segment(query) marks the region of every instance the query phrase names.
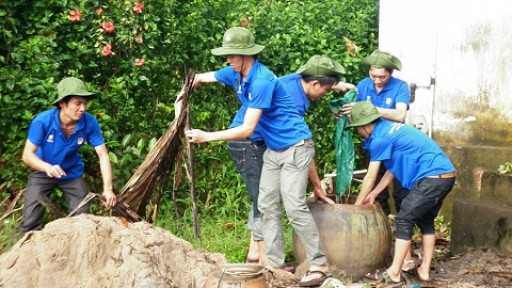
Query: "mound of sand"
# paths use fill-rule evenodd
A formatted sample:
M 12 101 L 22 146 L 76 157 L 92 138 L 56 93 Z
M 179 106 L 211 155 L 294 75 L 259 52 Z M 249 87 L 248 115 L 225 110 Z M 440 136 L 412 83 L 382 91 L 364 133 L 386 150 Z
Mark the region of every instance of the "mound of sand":
M 190 243 L 173 235 L 169 232 L 145 222 L 129 223 L 115 217 L 102 217 L 84 214 L 75 217 L 59 219 L 46 225 L 43 230 L 28 233 L 13 246 L 10 251 L 0 255 L 0 287 L 66 287 L 176 287 L 180 288 L 197 287 L 201 288 L 212 271 L 220 269 L 226 262 L 224 255 L 195 250 Z

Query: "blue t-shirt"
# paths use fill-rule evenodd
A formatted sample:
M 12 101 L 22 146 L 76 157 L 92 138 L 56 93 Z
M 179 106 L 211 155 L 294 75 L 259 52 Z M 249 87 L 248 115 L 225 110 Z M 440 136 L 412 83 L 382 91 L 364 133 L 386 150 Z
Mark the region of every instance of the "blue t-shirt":
M 37 146 L 36 155 L 44 161 L 53 165 L 59 165 L 65 171 L 67 175 L 58 179 L 60 181 L 71 180 L 82 176 L 84 171 L 84 165 L 78 150 L 80 146 L 87 142 L 92 146 L 96 147 L 104 143 L 104 139 L 101 133 L 99 124 L 95 117 L 90 114 L 85 112 L 77 124 L 74 132 L 66 140 L 66 138 L 60 126 L 59 116 L 60 108 L 55 108 L 41 113 L 34 118 L 30 125 L 28 135 L 28 140 L 33 144 Z
M 406 82 L 397 78 L 390 76 L 389 82 L 385 85 L 380 93 L 377 93 L 373 81 L 369 77 L 362 80 L 357 84 L 358 96 L 357 101 L 369 101 L 375 106 L 379 108 L 396 109 L 396 103 L 400 102 L 405 103 L 408 107 L 410 103 L 410 94 L 409 87 Z
M 257 130 L 260 133 L 268 148 L 278 150 L 289 147 L 303 140 L 313 138 L 303 118 L 298 112 L 291 97 L 277 80 L 277 77 L 268 69 L 257 60 L 255 60 L 251 69 L 245 80 L 242 79 L 242 75 L 229 66 L 221 69 L 215 72 L 215 76 L 216 80 L 232 87 L 237 95 L 242 105 L 246 109 L 252 108 L 257 109 L 262 109 L 262 114 L 259 121 Z M 245 115 L 245 111 L 240 111 L 240 116 Z
M 299 113 L 304 117 L 306 112 L 310 106 L 310 102 L 302 86 L 302 75 L 294 73 L 278 78 L 278 81 L 284 86 L 286 90 L 291 96 Z
M 411 190 L 416 182 L 428 176 L 433 176 L 447 173 L 454 172 L 455 168 L 451 162 L 435 141 L 434 141 L 419 130 L 406 124 L 381 119 L 377 121 L 372 133 L 370 137 L 365 140 L 365 147 L 370 153 L 371 157 L 370 161 L 381 161 L 382 165 L 392 173 L 400 182 L 404 188 Z
M 243 124 L 245 115 L 247 108 L 243 106 L 241 106 L 235 115 L 233 119 L 231 125 L 230 123 L 229 128 L 232 128 L 237 127 Z M 260 128 L 258 123 L 253 133 L 249 138 L 250 140 L 255 141 L 261 141 L 263 140 L 263 136 L 261 135 L 260 130 Z

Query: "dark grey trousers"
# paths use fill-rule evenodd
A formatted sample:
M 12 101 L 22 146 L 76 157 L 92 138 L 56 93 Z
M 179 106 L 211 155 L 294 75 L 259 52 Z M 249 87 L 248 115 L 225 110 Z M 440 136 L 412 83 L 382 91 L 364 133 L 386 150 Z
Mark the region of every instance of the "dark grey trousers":
M 64 194 L 66 204 L 68 208 L 68 212 L 74 210 L 86 195 L 87 191 L 83 177 L 65 181 L 60 181 L 54 178 L 50 178 L 44 172 L 32 172 L 29 176 L 28 184 L 24 195 L 23 218 L 20 228 L 20 232 L 22 235 L 29 231 L 42 229 L 43 225 L 43 218 L 45 206 L 39 202 L 40 196 L 41 195 L 48 197 L 55 188 L 59 188 Z M 90 205 L 89 203 L 79 210 L 76 214 L 87 213 Z

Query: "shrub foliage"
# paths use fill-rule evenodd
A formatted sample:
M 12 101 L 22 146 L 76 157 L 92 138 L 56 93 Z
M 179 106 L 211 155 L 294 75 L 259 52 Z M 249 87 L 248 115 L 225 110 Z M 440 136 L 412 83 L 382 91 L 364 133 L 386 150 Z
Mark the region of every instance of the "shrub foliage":
M 97 116 L 106 138 L 115 174 L 114 185 L 117 190 L 124 185 L 174 117 L 174 99 L 188 71 L 207 72 L 223 67 L 226 59 L 212 56 L 210 49 L 220 46 L 224 30 L 234 26 L 245 26 L 255 32 L 257 43 L 267 47 L 258 58 L 279 76 L 293 72 L 313 54 L 325 54 L 342 63 L 347 71 L 346 82 L 356 83 L 366 75 L 357 63 L 377 46 L 378 0 L 330 0 L 322 1 L 268 0 L 256 1 L 196 0 L 148 0 L 141 2 L 130 0 L 63 0 L 29 1 L 12 0 L 0 3 L 1 42 L 0 53 L 0 184 L 4 184 L 3 198 L 24 188 L 29 170 L 21 163 L 20 158 L 30 122 L 35 115 L 49 108 L 56 95 L 55 84 L 67 75 L 83 79 L 100 96 L 91 102 L 88 111 Z M 224 217 L 237 217 L 240 209 L 246 210 L 248 200 L 240 179 L 228 156 L 225 143 L 194 145 L 196 185 L 202 213 L 214 212 Z M 197 88 L 191 98 L 193 127 L 208 130 L 226 129 L 238 106 L 235 94 L 220 84 Z M 318 169 L 321 175 L 334 170 L 334 134 L 335 124 L 325 101 L 342 95 L 333 93 L 314 104 L 306 119 L 315 137 Z M 169 187 L 161 208 L 184 213 L 190 206 L 188 184 L 184 182 L 176 188 Z M 89 189 L 100 192 L 101 182 L 96 158 L 92 149 L 85 148 L 82 152 L 86 160 Z

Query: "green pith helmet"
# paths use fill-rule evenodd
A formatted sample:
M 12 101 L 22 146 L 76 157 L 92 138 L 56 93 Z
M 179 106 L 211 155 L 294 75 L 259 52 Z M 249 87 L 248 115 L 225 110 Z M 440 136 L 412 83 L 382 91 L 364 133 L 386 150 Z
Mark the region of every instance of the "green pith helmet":
M 52 104 L 53 106 L 68 96 L 78 96 L 87 97 L 95 95 L 95 93 L 89 92 L 86 88 L 84 82 L 77 78 L 73 77 L 67 77 L 60 81 L 57 86 L 58 92 L 58 97 Z
M 213 49 L 211 50 L 212 54 L 217 56 L 236 55 L 247 55 L 245 56 L 255 55 L 261 52 L 265 47 L 265 46 L 255 44 L 255 39 L 254 35 L 251 31 L 246 28 L 242 27 L 234 27 L 227 30 L 224 34 L 222 45 L 222 47 Z
M 380 51 L 381 50 L 377 50 L 373 52 L 367 57 L 361 61 L 360 65 L 369 67 L 373 66 L 380 67 L 387 69 L 392 69 L 401 70 L 402 66 L 401 62 L 399 59 L 388 52 Z
M 304 76 L 317 77 L 328 77 L 332 76 L 341 79 L 343 74 L 346 72 L 343 66 L 337 62 L 326 56 L 314 55 L 307 61 L 308 62 L 301 67 L 295 72 Z
M 345 127 L 347 128 L 356 127 L 366 125 L 372 122 L 381 117 L 375 106 L 371 103 L 367 101 L 361 101 L 355 103 L 352 108 L 350 119 L 350 124 Z

